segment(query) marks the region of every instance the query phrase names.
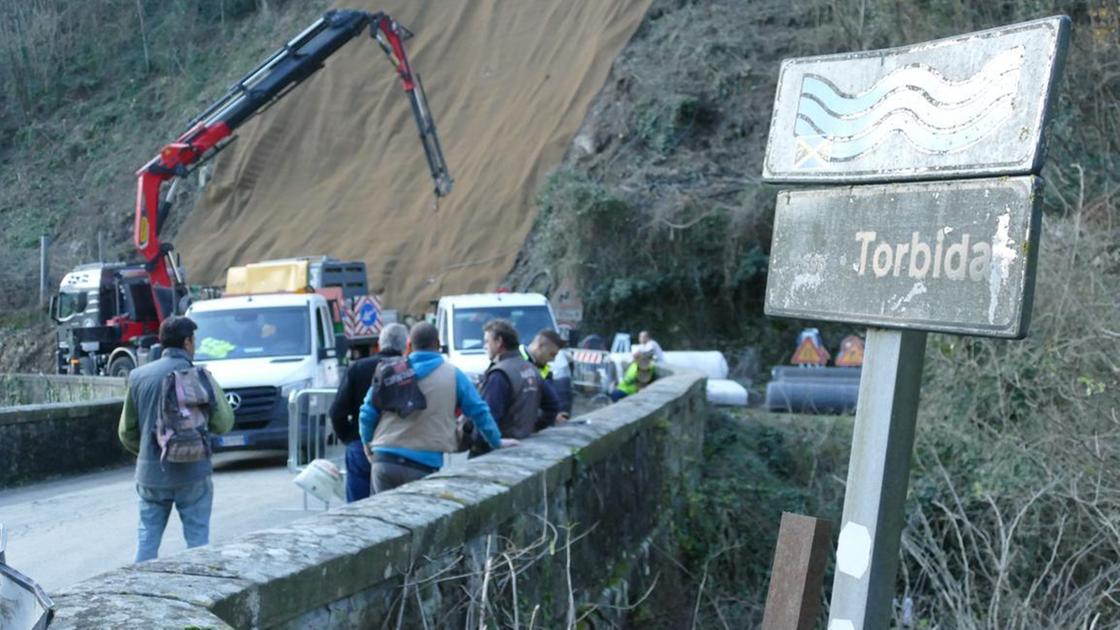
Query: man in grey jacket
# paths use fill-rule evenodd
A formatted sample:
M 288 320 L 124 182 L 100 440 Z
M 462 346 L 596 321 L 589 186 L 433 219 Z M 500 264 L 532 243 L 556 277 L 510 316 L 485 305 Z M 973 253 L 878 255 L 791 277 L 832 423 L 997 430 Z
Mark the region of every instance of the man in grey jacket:
M 136 563 L 156 558 L 166 524 L 173 506 L 177 508 L 188 548 L 209 543 L 209 523 L 213 498 L 212 465 L 209 456 L 200 461 L 184 463 L 161 461 L 161 448 L 157 440 L 156 427 L 160 407 L 163 381 L 169 373 L 191 367 L 195 346 L 194 331 L 198 326 L 188 317 L 172 316 L 163 321 L 159 330 L 159 339 L 163 349 L 161 358 L 132 371 L 128 377 L 128 386 L 118 431 L 122 445 L 137 456 L 136 479 L 140 514 Z M 209 432 L 217 434 L 228 432 L 234 424 L 234 414 L 220 386 L 210 377 L 208 382 L 213 395 L 210 405 Z

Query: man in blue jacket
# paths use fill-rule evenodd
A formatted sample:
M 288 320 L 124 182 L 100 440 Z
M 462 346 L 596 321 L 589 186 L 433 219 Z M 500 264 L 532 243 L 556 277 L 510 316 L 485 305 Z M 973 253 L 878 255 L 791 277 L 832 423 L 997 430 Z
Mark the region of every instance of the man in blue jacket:
M 435 327 L 425 321 L 414 325 L 410 332 L 411 352 L 407 359 L 408 368 L 416 374 L 412 380 L 406 372 L 396 371 L 405 378 L 374 379 L 374 384 L 367 393 L 359 415 L 359 426 L 362 442 L 371 448 L 371 482 L 373 493 L 383 492 L 436 472 L 443 466 L 443 453 L 456 451 L 458 447 L 456 432 L 456 408 L 461 409 L 492 448 L 515 446 L 518 441 L 503 439 L 486 403 L 482 400 L 466 375 L 446 361 L 439 351 L 438 333 Z M 415 386 L 423 396 L 424 407 L 417 407 L 402 417 L 403 412 L 383 408 L 374 401 L 407 398 L 409 394 L 402 388 Z M 379 391 L 400 385 L 402 392 Z M 382 369 L 389 369 L 392 364 L 385 364 Z

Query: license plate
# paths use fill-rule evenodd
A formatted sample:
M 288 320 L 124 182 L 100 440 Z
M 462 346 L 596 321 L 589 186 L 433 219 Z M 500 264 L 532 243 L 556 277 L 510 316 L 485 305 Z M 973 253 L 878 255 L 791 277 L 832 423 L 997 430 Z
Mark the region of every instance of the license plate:
M 240 446 L 245 446 L 247 443 L 247 438 L 244 434 L 240 435 L 218 436 L 217 439 L 217 445 L 225 447 Z

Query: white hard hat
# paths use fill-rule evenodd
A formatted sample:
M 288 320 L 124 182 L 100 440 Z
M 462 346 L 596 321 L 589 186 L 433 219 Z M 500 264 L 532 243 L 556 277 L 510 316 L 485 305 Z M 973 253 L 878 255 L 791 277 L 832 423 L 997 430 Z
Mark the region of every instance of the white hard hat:
M 345 499 L 341 473 L 337 466 L 328 460 L 324 459 L 315 459 L 306 466 L 304 470 L 297 475 L 293 482 L 305 491 L 325 503 L 329 503 L 332 498 Z

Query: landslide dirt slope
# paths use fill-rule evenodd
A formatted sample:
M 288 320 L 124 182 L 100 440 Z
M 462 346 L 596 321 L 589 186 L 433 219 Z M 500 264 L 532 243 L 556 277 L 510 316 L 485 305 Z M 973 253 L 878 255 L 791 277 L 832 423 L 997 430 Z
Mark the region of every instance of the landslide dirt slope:
M 613 60 L 638 27 L 651 0 L 534 3 L 494 0 L 430 3 L 394 1 L 346 2 L 348 7 L 387 11 L 417 34 L 407 45 L 414 69 L 422 76 L 455 183 L 454 192 L 437 206 L 408 103 L 391 68 L 373 42 L 358 40 L 337 53 L 315 77 L 240 131 L 240 140 L 218 157 L 214 175 L 201 202 L 187 217 L 175 240 L 193 282 L 222 283 L 227 266 L 278 257 L 321 254 L 367 261 L 371 286 L 382 290 L 386 305 L 418 313 L 440 294 L 493 290 L 511 268 L 536 215 L 532 200 L 544 173 L 559 163 L 607 76 Z

